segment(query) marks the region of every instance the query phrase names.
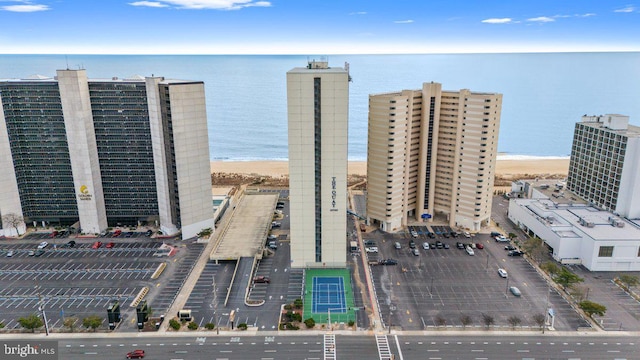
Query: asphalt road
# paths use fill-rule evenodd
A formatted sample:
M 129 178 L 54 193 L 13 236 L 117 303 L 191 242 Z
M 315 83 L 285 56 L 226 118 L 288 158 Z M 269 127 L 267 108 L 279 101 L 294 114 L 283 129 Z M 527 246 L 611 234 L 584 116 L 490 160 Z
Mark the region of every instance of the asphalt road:
M 384 355 L 393 354 L 397 360 L 475 359 L 495 360 L 538 359 L 623 360 L 637 359 L 637 354 L 640 350 L 640 344 L 635 336 L 593 336 L 523 335 L 517 336 L 497 334 L 463 336 L 457 335 L 409 336 L 380 334 L 376 336 L 335 336 L 335 359 L 384 359 Z M 145 359 L 243 359 L 309 359 L 324 359 L 325 335 L 307 335 L 285 336 L 276 335 L 252 336 L 239 333 L 238 336 L 223 336 L 143 337 L 120 339 L 105 338 L 63 339 L 59 341 L 59 354 L 61 359 L 102 359 L 125 358 L 126 353 L 134 349 L 143 349 L 146 353 Z M 386 354 L 377 345 L 379 340 L 388 342 L 389 350 Z

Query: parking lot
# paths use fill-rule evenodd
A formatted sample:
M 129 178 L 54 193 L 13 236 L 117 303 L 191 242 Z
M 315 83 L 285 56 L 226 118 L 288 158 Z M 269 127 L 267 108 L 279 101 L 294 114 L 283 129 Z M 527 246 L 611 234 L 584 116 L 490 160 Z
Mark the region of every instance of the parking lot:
M 135 317 L 135 309 L 128 306 L 145 286 L 149 289 L 146 299 L 157 316 L 167 310 L 204 245 L 170 239 L 156 240 L 147 238 L 143 232 L 141 237 L 121 238 L 92 238 L 88 239 L 45 237 L 41 234 L 31 235 L 21 240 L 0 240 L 0 310 L 0 320 L 7 329 L 20 329 L 17 319 L 38 312 L 39 307 L 44 306 L 50 329 L 63 328 L 62 318 L 77 317 L 79 322 L 85 317 L 91 315 L 103 316 L 106 324 L 106 309 L 116 301 L 120 302 L 123 320 L 131 320 Z M 170 260 L 166 256 L 158 256 L 158 249 L 165 241 L 177 245 Z M 169 279 L 156 284 L 152 277 L 162 264 L 167 264 L 160 279 Z M 129 321 L 123 321 L 120 325 L 121 330 L 134 331 L 134 324 Z M 42 241 L 48 242 L 39 253 L 35 250 Z M 95 246 L 96 241 L 102 243 L 100 247 Z
M 545 313 L 547 306 L 554 309 L 555 316 L 554 325 L 557 330 L 575 330 L 579 327 L 588 326 L 556 292 L 550 291 L 546 283 L 526 261 L 523 257 L 509 257 L 504 249 L 505 243 L 497 243 L 487 234 L 470 234 L 468 238 L 461 234 L 452 235 L 449 226 L 409 226 L 407 233 L 389 234 L 377 231 L 366 234 L 364 238 L 377 244 L 380 259 L 395 259 L 399 264 L 394 266 L 372 265 L 372 273 L 376 294 L 383 321 L 387 324 L 407 330 L 429 329 L 438 326 L 453 326 L 484 327 L 487 316 L 493 318 L 494 327 L 510 328 L 509 318 L 517 317 L 520 321 L 519 326 L 529 328 L 537 326 L 532 316 Z M 473 256 L 455 245 L 459 242 L 466 246 L 474 243 Z M 523 295 L 515 297 L 508 289 L 515 285 Z M 507 278 L 500 277 L 497 272 L 498 268 L 503 268 L 509 273 Z M 419 255 L 415 255 L 409 245 L 413 241 Z M 432 246 L 436 241 L 442 243 L 441 248 Z M 429 243 L 428 250 L 422 247 L 425 242 Z M 400 244 L 400 249 L 396 249 L 396 242 Z M 482 244 L 483 249 L 478 248 L 477 243 Z

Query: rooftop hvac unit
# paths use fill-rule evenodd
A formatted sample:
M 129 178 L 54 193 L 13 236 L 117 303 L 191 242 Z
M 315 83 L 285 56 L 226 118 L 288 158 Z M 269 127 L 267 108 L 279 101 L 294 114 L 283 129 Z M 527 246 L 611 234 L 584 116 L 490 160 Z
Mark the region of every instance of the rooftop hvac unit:
M 616 227 L 621 228 L 625 226 L 625 223 L 621 220 L 617 220 L 616 224 L 615 225 Z

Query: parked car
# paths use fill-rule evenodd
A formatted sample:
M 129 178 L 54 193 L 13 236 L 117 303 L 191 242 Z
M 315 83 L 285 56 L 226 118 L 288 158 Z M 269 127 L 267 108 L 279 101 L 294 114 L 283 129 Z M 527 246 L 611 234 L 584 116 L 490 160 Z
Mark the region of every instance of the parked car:
M 45 252 L 45 250 L 41 249 L 39 249 L 35 251 L 34 256 L 38 257 L 44 254 Z
M 508 275 L 507 271 L 501 268 L 498 269 L 498 274 L 503 278 L 507 278 L 508 276 Z
M 472 248 L 468 246 L 465 248 L 465 252 L 466 251 L 468 255 L 472 256 L 476 255 L 475 254 Z
M 14 254 L 14 250 L 9 250 L 6 255 L 6 257 L 12 257 Z
M 436 238 L 435 237 L 435 234 L 430 232 L 426 234 L 428 235 L 427 236 L 432 239 Z
M 415 256 L 419 256 L 419 250 L 416 248 L 415 248 L 411 250 L 413 255 Z
M 476 243 L 476 248 L 479 249 L 484 249 L 484 245 L 481 243 Z
M 499 237 L 495 237 L 496 242 L 509 242 L 511 241 L 507 238 L 503 236 L 497 236 Z
M 254 283 L 270 283 L 270 278 L 265 276 L 258 276 L 254 277 Z
M 450 245 L 446 243 L 444 245 L 444 249 L 449 249 L 450 247 Z
M 35 250 L 31 250 L 28 252 L 28 256 L 34 256 L 35 254 Z
M 452 237 L 457 238 L 459 235 L 457 232 L 453 231 L 450 232 L 452 233 L 450 233 Z
M 365 249 L 367 253 L 378 253 L 379 251 L 377 247 L 366 247 Z
M 271 241 L 268 243 L 268 247 L 273 250 L 277 250 L 278 246 L 276 241 Z
M 127 352 L 126 358 L 129 359 L 137 359 L 144 358 L 145 354 L 145 352 L 146 351 L 137 349 L 128 353 Z
M 456 242 L 456 247 L 459 249 L 463 249 L 465 248 L 463 244 L 460 242 Z
M 521 292 L 520 291 L 517 287 L 513 286 L 509 288 L 509 290 L 514 296 L 519 297 L 521 296 Z
M 53 231 L 53 232 L 49 234 L 50 239 L 51 238 L 55 238 L 58 234 L 58 231 Z
M 516 248 L 512 245 L 508 244 L 510 245 L 507 245 L 503 248 L 508 251 L 516 250 Z
M 43 249 L 47 247 L 48 246 L 48 242 L 44 241 L 42 242 L 38 245 L 37 249 Z
M 364 243 L 365 246 L 376 246 L 376 242 L 372 240 L 365 240 Z
M 491 231 L 491 237 L 494 237 L 501 236 L 503 235 L 499 232 L 497 232 L 493 231 L 492 233 Z
M 395 242 L 394 246 L 396 250 L 397 249 L 401 249 L 402 247 L 400 243 L 399 242 Z
M 439 241 L 436 241 L 436 248 L 440 249 L 444 248 L 444 246 L 443 242 Z
M 415 249 L 416 248 L 416 244 L 415 241 L 411 240 L 409 244 L 409 246 L 411 249 Z
M 110 242 L 106 244 L 106 248 L 108 248 L 109 249 L 114 247 L 115 245 L 115 243 L 114 242 Z
M 471 237 L 469 232 L 465 231 L 466 232 L 463 232 L 464 237 L 469 238 Z
M 276 228 L 281 227 L 281 223 L 279 222 L 274 222 L 276 221 L 272 222 L 272 228 Z
M 75 247 L 76 243 L 74 240 L 72 240 L 68 242 L 64 245 L 64 247 L 71 248 Z
M 471 243 L 467 244 L 467 246 L 473 249 L 477 248 L 476 247 L 476 244 L 474 243 Z
M 383 265 L 397 265 L 398 263 L 398 261 L 394 259 L 388 258 L 390 259 L 385 259 L 380 261 L 380 264 Z
M 444 232 L 443 235 L 445 238 L 450 238 L 450 233 L 446 232 Z
M 422 245 L 422 248 L 425 250 L 429 250 L 429 244 L 428 242 L 424 242 Z
M 512 250 L 508 252 L 508 256 L 512 256 L 514 257 L 518 256 L 522 256 L 524 253 L 518 250 Z
M 103 244 L 102 242 L 98 241 L 97 241 L 93 243 L 92 248 L 92 249 L 96 249 L 100 248 Z
M 151 236 L 153 232 L 151 231 L 153 230 L 147 230 L 145 233 L 146 236 L 149 237 Z
M 129 238 L 133 236 L 134 234 L 134 232 L 127 232 L 125 235 L 126 238 Z

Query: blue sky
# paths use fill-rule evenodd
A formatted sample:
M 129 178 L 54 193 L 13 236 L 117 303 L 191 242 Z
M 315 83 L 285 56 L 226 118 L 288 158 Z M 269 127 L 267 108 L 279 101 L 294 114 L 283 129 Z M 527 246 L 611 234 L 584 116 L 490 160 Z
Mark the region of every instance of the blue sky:
M 640 51 L 640 4 L 614 0 L 561 1 L 557 0 L 484 0 L 480 1 L 426 0 L 363 1 L 359 0 L 145 0 L 0 0 L 0 53 L 11 54 L 332 54 L 523 52 L 558 51 Z

